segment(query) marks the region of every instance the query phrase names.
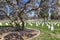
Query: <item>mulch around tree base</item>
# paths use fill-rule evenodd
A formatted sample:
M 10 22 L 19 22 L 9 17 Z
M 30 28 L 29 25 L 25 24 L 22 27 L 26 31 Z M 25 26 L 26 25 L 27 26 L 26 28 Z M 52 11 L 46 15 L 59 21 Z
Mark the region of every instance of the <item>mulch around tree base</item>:
M 39 34 L 39 31 L 37 30 L 25 28 L 24 31 L 18 30 L 20 31 L 15 31 L 15 28 L 11 27 L 6 27 L 8 28 L 0 28 L 0 40 L 27 40 Z

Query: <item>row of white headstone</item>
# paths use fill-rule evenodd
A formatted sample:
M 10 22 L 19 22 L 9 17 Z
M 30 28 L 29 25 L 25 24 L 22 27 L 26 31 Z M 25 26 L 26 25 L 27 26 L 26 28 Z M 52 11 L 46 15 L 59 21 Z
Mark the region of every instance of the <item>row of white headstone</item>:
M 38 22 L 29 22 L 27 23 L 31 26 L 33 26 L 33 23 L 35 23 L 37 27 L 38 26 L 41 24 L 43 28 L 44 25 L 45 25 L 46 24 L 46 26 L 49 28 L 47 29 L 51 29 L 52 32 L 54 29 L 54 25 L 60 26 L 60 24 L 56 22 L 56 23 L 45 22 L 47 23 L 43 24 L 45 23 L 43 21 L 43 23 L 38 21 Z M 5 25 L 9 25 L 9 23 L 5 23 Z M 0 27 L 2 24 L 4 23 L 0 23 Z M 26 22 L 25 25 L 27 25 Z M 21 22 L 20 25 L 22 24 Z M 14 23 L 13 22 L 13 24 L 14 24 Z M 52 25 L 49 25 L 50 24 Z
M 5 25 L 9 25 L 9 23 L 5 23 L 3 24 Z M 1 25 L 2 27 L 3 23 L 0 23 L 0 27 Z M 16 23 L 13 22 L 12 24 L 14 25 Z
M 29 23 L 32 27 L 33 23 L 35 23 L 37 27 L 38 26 L 39 26 L 41 23 L 43 27 L 44 26 L 44 22 L 42 23 L 43 22 L 28 22 L 28 25 Z M 52 25 L 53 24 L 59 26 L 60 26 L 60 24 L 58 23 L 46 23 L 46 25 L 51 24 Z M 5 25 L 9 25 L 9 23 L 5 23 Z M 1 26 L 3 23 L 0 23 Z M 21 22 L 20 25 L 22 24 Z M 12 24 L 14 24 L 13 22 Z M 26 26 L 26 23 L 25 24 Z
M 0 26 L 4 25 L 2 24 L 4 23 L 0 23 Z M 7 23 L 5 23 L 5 25 L 10 25 Z
M 54 31 L 54 27 L 53 24 L 49 25 L 50 24 L 46 24 L 49 30 L 50 29 L 52 31 Z
M 27 23 L 31 26 L 33 26 L 33 23 L 35 23 L 37 27 L 38 26 L 42 23 L 40 22 L 29 22 Z M 26 25 L 26 24 L 25 23 L 25 25 Z
M 28 24 L 33 25 L 31 24 L 35 23 L 37 27 L 38 25 L 42 24 L 43 27 L 44 23 L 45 22 L 41 23 L 43 22 L 28 22 Z M 58 23 L 45 23 L 48 24 L 53 24 L 59 26 L 60 26 L 60 24 Z
M 49 29 L 52 31 L 54 30 L 54 25 L 60 26 L 60 24 L 58 23 L 52 23 L 48 22 L 50 23 L 46 23 L 46 25 L 48 28 Z M 43 28 L 44 24 L 44 21 L 43 23 L 41 22 L 35 22 L 36 26 L 39 26 L 41 24 Z M 28 25 L 29 23 L 32 27 L 33 25 L 33 23 L 32 22 L 28 22 Z M 50 24 L 50 25 L 49 26 L 49 24 Z

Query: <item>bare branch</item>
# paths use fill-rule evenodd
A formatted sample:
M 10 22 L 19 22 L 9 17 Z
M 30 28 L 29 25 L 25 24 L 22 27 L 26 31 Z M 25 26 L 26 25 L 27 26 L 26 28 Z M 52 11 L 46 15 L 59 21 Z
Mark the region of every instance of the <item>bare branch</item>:
M 35 11 L 39 9 L 40 7 L 32 9 L 28 11 L 27 12 L 27 13 L 34 10 Z
M 18 13 L 18 17 L 21 18 L 21 14 L 23 13 L 26 8 L 26 5 L 32 1 L 30 0 L 29 1 L 25 3 L 23 9 Z M 19 8 L 19 10 L 20 10 L 20 9 Z
M 25 3 L 23 9 L 17 14 L 20 15 L 21 15 L 24 10 L 26 9 L 26 5 L 32 1 L 30 0 L 29 1 Z

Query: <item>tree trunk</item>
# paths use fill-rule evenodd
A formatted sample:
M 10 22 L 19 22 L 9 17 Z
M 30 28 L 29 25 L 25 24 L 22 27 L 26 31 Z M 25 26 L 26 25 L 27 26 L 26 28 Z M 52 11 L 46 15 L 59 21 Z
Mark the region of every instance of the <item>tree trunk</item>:
M 22 17 L 20 17 L 20 19 L 22 23 L 22 28 L 21 28 L 23 32 L 24 28 L 24 22 Z
M 18 25 L 20 24 L 15 22 L 16 27 L 16 31 L 18 31 L 22 28 L 19 28 L 22 26 Z
M 45 23 L 45 19 L 44 17 L 44 21 Z
M 22 32 L 24 29 L 24 21 L 22 21 Z

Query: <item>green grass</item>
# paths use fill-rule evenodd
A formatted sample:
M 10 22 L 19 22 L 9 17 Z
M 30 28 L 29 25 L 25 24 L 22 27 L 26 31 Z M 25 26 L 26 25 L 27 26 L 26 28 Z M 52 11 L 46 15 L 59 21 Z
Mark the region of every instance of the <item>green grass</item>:
M 59 27 L 56 25 L 54 25 L 54 29 L 55 28 L 54 31 L 52 31 L 49 29 L 48 28 L 46 25 L 46 23 L 42 28 L 42 23 L 38 26 L 36 27 L 35 23 L 31 23 L 34 25 L 32 26 L 31 26 L 27 23 L 26 27 L 35 29 L 40 30 L 41 34 L 37 37 L 32 39 L 33 40 L 60 40 L 60 38 L 57 38 L 51 35 L 50 33 L 56 34 L 60 33 L 60 30 L 55 30 L 56 29 L 60 29 L 60 25 Z
M 60 38 L 58 38 L 54 36 L 51 35 L 51 33 L 56 34 L 60 34 L 60 29 L 59 31 L 60 27 L 60 26 L 54 25 L 54 31 L 52 31 L 49 29 L 48 28 L 45 23 L 43 27 L 42 24 L 43 22 L 38 26 L 37 27 L 35 23 L 31 23 L 34 25 L 31 26 L 30 24 L 26 23 L 25 27 L 30 28 L 36 29 L 40 31 L 40 35 L 37 37 L 30 40 L 60 40 Z M 1 27 L 6 27 L 10 26 L 10 24 L 8 25 L 9 26 L 5 25 L 5 23 L 1 23 L 3 24 Z M 47 22 L 54 22 L 54 20 L 50 21 Z M 51 25 L 50 23 L 49 25 Z M 56 21 L 55 20 L 55 22 L 56 22 Z
M 11 27 L 12 27 L 10 23 L 9 22 L 7 26 L 6 23 L 2 23 L 2 25 L 0 25 L 0 28 Z
M 60 22 L 60 20 L 56 21 L 58 20 L 47 20 L 49 21 L 46 20 L 45 22 Z

